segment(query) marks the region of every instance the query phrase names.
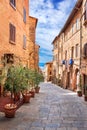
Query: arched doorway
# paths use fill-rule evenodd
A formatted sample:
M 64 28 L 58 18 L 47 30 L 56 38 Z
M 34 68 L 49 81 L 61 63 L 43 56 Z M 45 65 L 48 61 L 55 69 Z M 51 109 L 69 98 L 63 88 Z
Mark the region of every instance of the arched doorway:
M 72 90 L 75 91 L 77 90 L 77 84 L 76 86 L 77 80 L 77 73 L 80 71 L 78 70 L 80 69 L 76 68 L 73 74 L 73 78 L 72 85 Z

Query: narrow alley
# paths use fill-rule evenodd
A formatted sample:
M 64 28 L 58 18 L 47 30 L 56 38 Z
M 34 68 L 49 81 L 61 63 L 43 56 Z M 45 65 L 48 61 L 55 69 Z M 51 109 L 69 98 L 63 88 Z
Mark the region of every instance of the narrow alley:
M 40 86 L 41 86 L 40 93 L 35 95 L 35 98 L 32 98 L 29 104 L 25 104 L 19 108 L 16 112 L 15 118 L 6 118 L 3 113 L 0 113 L 0 130 L 87 130 L 87 104 L 85 101 L 84 103 L 83 97 L 78 97 L 77 94 L 71 91 L 67 90 L 65 90 L 53 84 L 49 83 L 41 83 Z

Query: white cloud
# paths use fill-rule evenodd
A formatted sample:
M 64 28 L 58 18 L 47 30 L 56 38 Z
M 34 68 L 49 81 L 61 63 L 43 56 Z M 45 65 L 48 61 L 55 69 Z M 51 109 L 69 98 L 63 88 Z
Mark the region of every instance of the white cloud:
M 70 12 L 74 5 L 77 0 L 64 0 L 60 2 L 56 3 L 56 8 L 54 8 L 54 4 L 50 1 L 52 0 L 46 0 L 46 2 L 43 1 L 45 0 L 30 0 L 30 15 L 34 17 L 38 18 L 38 23 L 36 31 L 36 39 L 37 43 L 41 46 L 40 47 L 47 50 L 51 53 L 52 53 L 51 50 L 52 50 L 52 46 L 51 44 L 53 40 L 59 32 L 64 25 L 65 22 L 67 18 L 70 13 Z M 48 62 L 47 60 L 51 58 L 44 56 L 41 55 L 40 58 L 40 62 Z

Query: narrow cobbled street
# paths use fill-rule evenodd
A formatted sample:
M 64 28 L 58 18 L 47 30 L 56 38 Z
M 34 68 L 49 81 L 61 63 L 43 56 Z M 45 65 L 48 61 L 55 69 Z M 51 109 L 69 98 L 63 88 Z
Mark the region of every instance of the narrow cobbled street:
M 29 104 L 25 104 L 17 110 L 15 118 L 11 119 L 4 117 L 4 113 L 0 113 L 0 130 L 87 130 L 87 104 L 85 101 L 84 103 L 83 97 L 78 97 L 77 94 L 71 91 L 67 90 L 65 90 L 53 84 L 49 83 L 41 83 L 40 87 L 41 85 L 40 93 L 35 95 L 35 98 L 32 98 Z

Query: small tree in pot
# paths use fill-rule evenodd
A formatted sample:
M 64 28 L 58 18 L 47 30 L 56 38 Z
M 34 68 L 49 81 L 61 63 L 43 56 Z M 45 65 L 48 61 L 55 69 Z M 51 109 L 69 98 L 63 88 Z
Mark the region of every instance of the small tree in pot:
M 84 96 L 84 100 L 87 101 L 87 85 L 84 86 L 85 91 Z
M 11 92 L 11 98 L 15 99 L 14 100 L 14 104 L 13 102 L 12 102 L 8 104 L 6 104 L 4 108 L 5 108 L 5 116 L 8 117 L 14 117 L 15 116 L 15 112 L 17 108 L 17 105 L 15 103 L 16 101 L 20 100 L 20 98 L 21 86 L 23 82 L 21 82 L 23 78 L 22 74 L 23 72 L 23 67 L 21 66 L 11 66 L 8 70 L 7 77 L 5 83 L 5 90 L 10 90 Z
M 23 68 L 23 70 L 21 82 L 22 83 L 21 86 L 21 90 L 23 97 L 24 103 L 29 103 L 30 102 L 31 94 L 29 92 L 30 88 L 29 81 L 29 69 L 27 68 Z
M 44 79 L 42 74 L 37 71 L 35 71 L 35 78 L 34 82 L 35 86 L 35 92 L 38 93 L 39 93 L 40 88 L 39 83 L 43 81 Z
M 80 74 L 78 72 L 77 79 L 79 83 L 78 85 L 77 83 L 77 94 L 80 98 L 82 95 L 82 78 Z

